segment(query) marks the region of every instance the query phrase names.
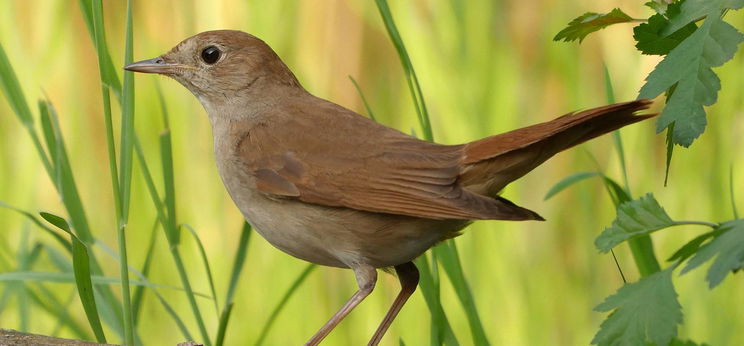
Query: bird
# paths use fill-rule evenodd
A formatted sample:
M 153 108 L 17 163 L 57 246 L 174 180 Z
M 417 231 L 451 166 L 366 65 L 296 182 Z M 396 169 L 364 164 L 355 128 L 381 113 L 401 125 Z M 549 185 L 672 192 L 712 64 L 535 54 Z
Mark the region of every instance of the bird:
M 129 71 L 160 74 L 176 80 L 196 96 L 205 109 L 211 124 L 217 169 L 227 191 L 237 207 L 254 229 L 273 246 L 290 255 L 319 265 L 352 269 L 359 288 L 338 311 L 305 344 L 318 345 L 376 286 L 378 269 L 388 269 L 397 275 L 401 289 L 368 344 L 377 345 L 418 284 L 420 274 L 412 261 L 437 243 L 459 235 L 464 228 L 476 220 L 544 220 L 540 215 L 499 196 L 501 190 L 557 153 L 596 137 L 657 115 L 636 113 L 649 107 L 653 101 L 642 99 L 570 113 L 546 122 L 458 145 L 444 145 L 422 140 L 379 123 L 332 102 L 315 96 L 303 88 L 294 74 L 267 43 L 250 34 L 233 30 L 217 30 L 199 33 L 182 41 L 165 54 L 124 66 Z

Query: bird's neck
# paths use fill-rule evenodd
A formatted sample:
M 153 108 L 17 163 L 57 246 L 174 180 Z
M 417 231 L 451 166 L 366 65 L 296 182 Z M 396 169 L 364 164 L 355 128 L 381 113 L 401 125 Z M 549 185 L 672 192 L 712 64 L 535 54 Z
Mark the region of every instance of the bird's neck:
M 253 87 L 242 90 L 238 93 L 231 95 L 197 95 L 201 103 L 208 114 L 213 126 L 220 120 L 227 121 L 249 121 L 268 111 L 276 108 L 288 99 L 302 97 L 309 95 L 299 84 L 295 85 L 268 83 L 262 83 Z

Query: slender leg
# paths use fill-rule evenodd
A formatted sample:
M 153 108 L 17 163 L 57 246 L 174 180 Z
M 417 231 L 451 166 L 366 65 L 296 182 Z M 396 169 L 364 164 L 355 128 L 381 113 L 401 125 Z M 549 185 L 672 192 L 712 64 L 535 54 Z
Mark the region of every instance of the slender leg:
M 401 290 L 387 313 L 385 317 L 367 346 L 375 346 L 379 343 L 389 327 L 403 306 L 416 289 L 419 279 L 419 272 L 413 262 L 408 262 L 403 264 L 395 266 L 395 269 L 401 285 Z
M 356 277 L 359 289 L 334 316 L 304 345 L 307 346 L 314 346 L 319 344 L 354 308 L 372 292 L 375 286 L 377 278 L 377 273 L 375 268 L 370 266 L 361 266 L 353 269 Z

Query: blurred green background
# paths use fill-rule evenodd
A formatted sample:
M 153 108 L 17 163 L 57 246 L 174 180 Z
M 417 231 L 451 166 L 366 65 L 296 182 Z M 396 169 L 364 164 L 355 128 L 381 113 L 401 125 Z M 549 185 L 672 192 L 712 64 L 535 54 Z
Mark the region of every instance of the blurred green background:
M 605 104 L 603 65 L 608 66 L 618 101 L 633 99 L 658 58 L 642 56 L 633 48 L 632 25 L 619 24 L 589 37 L 581 45 L 552 42 L 552 37 L 571 19 L 587 11 L 606 12 L 616 6 L 639 18 L 651 12 L 638 1 L 413 1 L 391 0 L 390 5 L 417 72 L 431 115 L 436 142 L 455 144 L 551 119 L 566 112 Z M 542 197 L 553 184 L 573 172 L 597 170 L 592 155 L 607 174 L 621 179 L 611 138 L 606 136 L 562 154 L 507 188 L 504 196 L 545 216 L 547 223 L 478 222 L 456 240 L 467 277 L 490 342 L 497 345 L 587 345 L 605 316 L 591 309 L 623 284 L 611 256 L 599 254 L 592 244 L 595 236 L 614 219 L 614 206 L 597 180 L 583 183 L 545 202 Z M 373 1 L 202 1 L 134 1 L 134 60 L 156 57 L 187 37 L 206 30 L 229 28 L 251 32 L 271 45 L 311 93 L 367 114 L 348 76 L 356 78 L 379 121 L 407 132 L 420 131 L 400 64 Z M 57 108 L 73 168 L 95 236 L 111 248 L 117 248 L 96 54 L 75 0 L 0 1 L 0 39 L 30 102 L 46 95 Z M 744 59 L 740 54 L 717 72 L 723 81 L 718 103 L 709 109 L 709 125 L 704 135 L 689 149 L 675 151 L 668 188 L 664 186 L 665 137 L 655 134 L 653 121 L 623 129 L 630 184 L 635 197 L 651 191 L 673 218 L 715 221 L 730 220 L 729 169 L 733 163 L 737 199 L 744 205 L 744 97 Z M 161 84 L 171 116 L 179 220 L 193 226 L 200 234 L 214 273 L 218 292 L 225 292 L 242 219 L 223 187 L 215 169 L 209 123 L 197 99 L 174 81 L 148 74 L 136 77 L 136 128 L 157 181 L 160 177 L 158 135 L 163 126 L 154 85 Z M 306 264 L 278 251 L 258 236 L 252 238 L 225 344 L 238 345 L 253 343 L 275 305 Z M 4 98 L 0 98 L 0 200 L 29 211 L 48 210 L 65 216 L 64 209 L 45 173 L 29 138 Z M 674 279 L 686 317 L 679 336 L 718 345 L 744 344 L 740 329 L 744 294 L 741 275 L 733 275 L 712 292 L 706 288 L 703 269 Z M 288 303 L 265 341 L 267 345 L 302 344 L 357 290 L 350 270 L 317 268 Z M 382 275 L 375 292 L 326 339 L 326 345 L 355 345 L 367 343 L 398 291 L 398 283 L 392 276 Z M 0 208 L 0 273 L 16 270 L 19 256 L 34 242 L 58 245 L 17 213 Z M 141 266 L 156 215 L 135 164 L 131 220 L 127 231 L 130 265 Z M 68 329 L 57 330 L 56 317 L 33 304 L 14 297 L 0 309 L 0 327 L 73 337 Z M 400 337 L 410 346 L 428 343 L 429 310 L 417 292 L 394 323 L 382 344 L 396 344 Z M 147 345 L 173 344 L 184 340 L 160 304 L 148 292 L 138 332 Z M 125 1 L 104 1 L 107 38 L 116 67 L 123 65 Z M 458 338 L 464 345 L 472 344 L 466 317 L 442 272 L 442 303 Z M 677 248 L 703 231 L 697 227 L 681 227 L 653 234 L 659 259 L 667 258 Z M 150 281 L 180 286 L 165 240 L 160 238 Z M 209 292 L 195 243 L 189 240 L 181 245 L 196 291 Z M 64 301 L 71 299 L 70 312 L 88 329 L 73 284 L 44 284 Z M 196 336 L 198 332 L 182 291 L 161 290 Z M 615 251 L 629 281 L 639 278 L 625 243 Z M 200 301 L 210 332 L 219 322 L 208 300 Z M 118 264 L 105 253 L 101 255 L 107 276 L 118 277 Z M 744 27 L 742 11 L 729 13 L 727 19 L 740 30 Z M 56 271 L 45 256 L 33 269 L 39 271 Z M 107 328 L 110 341 L 120 342 Z M 0 293 L 10 285 L 0 282 Z

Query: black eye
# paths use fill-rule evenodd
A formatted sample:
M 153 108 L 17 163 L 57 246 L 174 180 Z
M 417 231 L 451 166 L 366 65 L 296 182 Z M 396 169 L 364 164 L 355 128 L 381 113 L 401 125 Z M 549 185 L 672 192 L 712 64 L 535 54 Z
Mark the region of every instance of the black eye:
M 219 59 L 221 54 L 220 50 L 217 47 L 213 46 L 209 46 L 202 51 L 201 56 L 202 60 L 206 63 L 211 65 L 212 64 L 216 63 Z

